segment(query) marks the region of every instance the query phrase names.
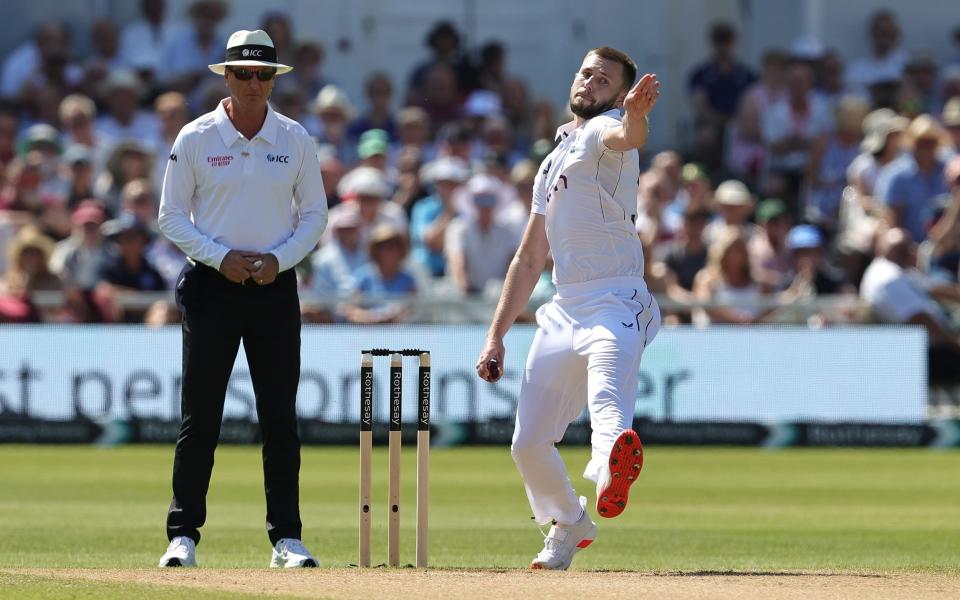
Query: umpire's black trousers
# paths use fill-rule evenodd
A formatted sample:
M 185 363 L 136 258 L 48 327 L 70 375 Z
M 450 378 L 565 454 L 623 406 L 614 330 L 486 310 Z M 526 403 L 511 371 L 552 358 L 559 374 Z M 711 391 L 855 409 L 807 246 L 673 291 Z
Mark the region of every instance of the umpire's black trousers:
M 267 531 L 273 545 L 281 538 L 300 538 L 299 491 L 300 443 L 297 430 L 295 405 L 300 369 L 300 313 L 295 274 L 292 270 L 282 272 L 272 284 L 261 286 L 249 281 L 245 284 L 232 283 L 212 267 L 188 263 L 180 277 L 176 292 L 177 304 L 183 312 L 181 424 L 176 446 L 173 470 L 173 497 L 167 516 L 167 537 L 188 536 L 198 543 L 206 515 L 206 497 L 219 435 L 229 377 L 241 342 L 244 346 L 253 385 L 263 445 L 262 452 L 267 511 L 266 519 Z

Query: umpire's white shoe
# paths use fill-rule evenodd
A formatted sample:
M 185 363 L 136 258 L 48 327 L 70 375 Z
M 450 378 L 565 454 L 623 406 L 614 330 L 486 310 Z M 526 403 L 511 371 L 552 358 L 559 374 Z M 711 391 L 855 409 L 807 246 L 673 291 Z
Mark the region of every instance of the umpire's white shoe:
M 190 538 L 186 536 L 176 536 L 170 543 L 166 551 L 161 558 L 159 563 L 159 567 L 196 567 L 196 546 L 194 541 Z
M 278 541 L 273 550 L 271 563 L 271 567 L 297 568 L 314 567 L 318 566 L 317 561 L 309 551 L 303 544 L 301 540 L 293 538 L 283 538 Z
M 554 524 L 545 539 L 544 548 L 530 564 L 530 569 L 561 570 L 568 569 L 576 552 L 590 545 L 597 536 L 597 526 L 590 518 L 585 508 L 587 501 L 585 497 L 581 497 L 580 502 L 584 512 L 576 524 L 568 525 Z

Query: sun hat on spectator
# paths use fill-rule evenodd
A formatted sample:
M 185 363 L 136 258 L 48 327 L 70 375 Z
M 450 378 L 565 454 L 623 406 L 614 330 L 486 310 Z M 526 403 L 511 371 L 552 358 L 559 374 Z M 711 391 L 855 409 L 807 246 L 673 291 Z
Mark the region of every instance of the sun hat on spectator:
M 863 129 L 863 121 L 870 112 L 870 106 L 868 102 L 862 98 L 852 94 L 842 96 L 837 103 L 835 109 L 835 121 L 839 130 L 855 132 L 861 132 Z
M 802 224 L 794 227 L 789 231 L 786 242 L 786 247 L 792 250 L 815 248 L 820 248 L 823 242 L 823 238 L 821 233 L 814 225 Z
M 918 140 L 931 140 L 936 142 L 941 149 L 950 145 L 950 140 L 948 135 L 942 126 L 931 116 L 927 114 L 921 114 L 913 119 L 907 127 L 904 133 L 904 143 L 906 147 L 912 149 Z
M 93 224 L 102 225 L 105 219 L 105 214 L 103 209 L 98 201 L 92 199 L 88 199 L 80 202 L 74 211 L 71 216 L 72 223 L 76 225 L 83 225 L 93 223 Z
M 774 198 L 764 200 L 758 204 L 756 211 L 756 219 L 759 224 L 765 224 L 776 218 L 786 215 L 788 211 L 786 205 L 781 199 Z
M 464 110 L 466 115 L 472 117 L 489 117 L 501 114 L 502 110 L 502 103 L 499 95 L 494 91 L 478 89 L 470 93 L 464 105 Z
M 709 177 L 703 166 L 699 163 L 693 162 L 689 162 L 684 165 L 681 170 L 681 181 L 684 183 L 689 183 L 702 180 L 709 181 Z
M 389 138 L 387 132 L 382 129 L 371 129 L 366 131 L 360 136 L 357 148 L 358 157 L 362 160 L 375 155 L 385 155 L 389 148 Z
M 118 68 L 110 71 L 104 83 L 102 88 L 107 95 L 123 90 L 129 90 L 135 93 L 137 97 L 143 96 L 145 89 L 142 81 L 139 77 L 133 70 L 125 68 Z
M 121 234 L 129 232 L 137 232 L 144 236 L 144 239 L 148 241 L 153 238 L 153 234 L 150 228 L 132 213 L 121 213 L 118 217 L 104 223 L 101 227 L 101 233 L 110 240 L 116 240 Z
M 349 121 L 354 118 L 355 111 L 353 106 L 347 95 L 342 89 L 335 85 L 330 84 L 323 87 L 318 93 L 311 106 L 312 111 L 318 115 L 333 109 L 337 110 L 343 113 L 345 120 Z
M 391 195 L 391 189 L 383 173 L 374 167 L 362 166 L 354 169 L 345 175 L 341 180 L 338 186 L 338 193 L 343 199 L 355 198 L 359 196 L 386 198 Z
M 869 113 L 864 117 L 862 125 L 865 136 L 860 147 L 864 153 L 875 154 L 882 150 L 890 133 L 901 131 L 905 129 L 909 121 L 889 108 L 880 108 Z
M 368 249 L 371 256 L 373 256 L 375 250 L 386 243 L 395 242 L 399 243 L 405 255 L 407 251 L 407 238 L 405 234 L 402 230 L 391 224 L 387 223 L 381 223 L 373 228 L 368 239 Z
M 54 251 L 55 242 L 36 227 L 31 224 L 20 229 L 8 244 L 8 265 L 17 265 L 24 250 L 31 249 L 36 250 L 43 254 L 45 263 Z
M 89 165 L 93 163 L 93 153 L 89 148 L 81 144 L 72 144 L 63 152 L 62 159 L 63 163 L 72 166 L 83 164 Z
M 61 151 L 61 138 L 59 133 L 53 126 L 44 123 L 41 123 L 30 126 L 23 134 L 19 144 L 19 153 L 23 155 L 32 150 L 46 148 L 52 150 L 59 155 Z
M 945 127 L 960 127 L 960 96 L 954 96 L 948 100 L 943 109 L 941 121 Z
M 737 180 L 726 180 L 718 186 L 714 195 L 715 201 L 720 204 L 735 206 L 745 206 L 754 204 L 754 199 L 746 185 Z
M 445 156 L 428 163 L 423 167 L 421 176 L 423 180 L 429 183 L 435 183 L 443 181 L 459 183 L 465 182 L 470 176 L 470 170 L 467 164 L 460 157 Z
M 294 68 L 278 62 L 275 48 L 272 39 L 264 30 L 239 30 L 230 35 L 227 44 L 224 62 L 208 65 L 209 69 L 215 73 L 223 75 L 227 66 L 241 66 L 270 67 L 275 68 L 278 75 L 290 72 Z
M 335 211 L 331 211 L 330 218 L 328 225 L 330 229 L 360 228 L 363 224 L 362 216 L 359 209 L 355 203 L 348 203 L 343 205 L 343 208 Z

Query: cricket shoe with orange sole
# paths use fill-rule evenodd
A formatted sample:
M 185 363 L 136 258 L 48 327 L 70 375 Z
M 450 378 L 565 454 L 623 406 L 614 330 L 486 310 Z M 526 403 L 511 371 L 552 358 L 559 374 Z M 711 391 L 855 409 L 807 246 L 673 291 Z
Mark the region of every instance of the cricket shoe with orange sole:
M 610 453 L 607 468 L 602 471 L 597 483 L 597 512 L 600 517 L 612 518 L 621 514 L 627 505 L 629 488 L 637 480 L 643 464 L 643 450 L 641 442 L 636 432 L 631 429 L 625 429 L 617 438 Z

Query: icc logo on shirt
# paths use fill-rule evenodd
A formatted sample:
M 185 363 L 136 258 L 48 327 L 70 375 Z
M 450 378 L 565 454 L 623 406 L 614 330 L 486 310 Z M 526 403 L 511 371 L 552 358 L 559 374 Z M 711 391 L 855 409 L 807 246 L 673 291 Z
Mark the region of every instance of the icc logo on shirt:
M 289 155 L 279 155 L 267 154 L 267 161 L 273 163 L 273 162 L 282 163 L 289 163 Z

